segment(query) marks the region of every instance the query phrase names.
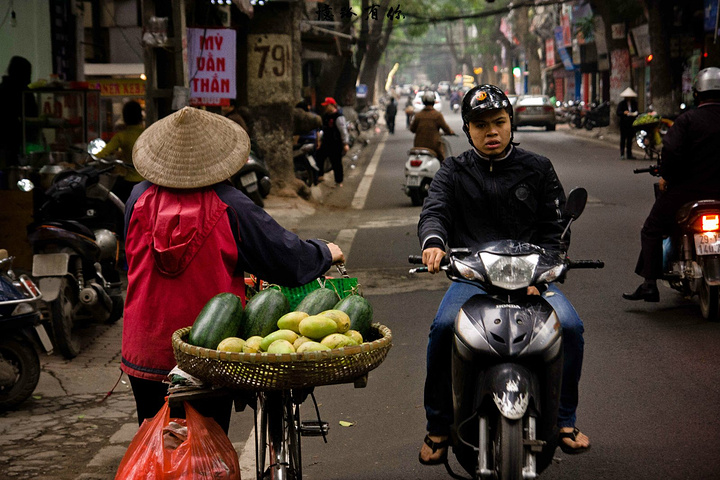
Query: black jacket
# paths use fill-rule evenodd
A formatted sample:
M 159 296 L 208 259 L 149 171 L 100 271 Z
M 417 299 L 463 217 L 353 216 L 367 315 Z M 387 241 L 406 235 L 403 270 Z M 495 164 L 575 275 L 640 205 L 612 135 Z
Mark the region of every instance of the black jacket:
M 686 112 L 678 117 L 663 139 L 661 170 L 662 177 L 667 180 L 669 189 L 683 189 L 701 192 L 705 194 L 720 195 L 720 103 L 708 103 Z
M 560 240 L 564 227 L 562 216 L 565 200 L 564 191 L 551 163 L 547 158 L 519 148 L 515 147 L 506 159 L 492 162 L 482 158 L 473 150 L 469 150 L 456 157 L 448 157 L 434 177 L 420 217 L 418 232 L 422 248 L 439 246 L 439 239 L 445 248 L 476 247 L 486 242 L 507 239 L 529 242 L 553 250 L 563 250 Z

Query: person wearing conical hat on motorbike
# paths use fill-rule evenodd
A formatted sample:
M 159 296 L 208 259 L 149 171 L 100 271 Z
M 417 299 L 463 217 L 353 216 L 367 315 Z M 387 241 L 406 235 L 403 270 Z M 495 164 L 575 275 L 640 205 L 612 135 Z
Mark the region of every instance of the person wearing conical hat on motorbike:
M 677 228 L 676 213 L 683 205 L 700 200 L 720 197 L 720 163 L 717 158 L 720 147 L 720 68 L 710 67 L 698 72 L 692 91 L 699 108 L 689 110 L 678 117 L 663 138 L 660 168 L 660 188 L 662 192 L 657 198 L 641 230 L 641 248 L 635 272 L 644 279 L 634 292 L 622 294 L 623 298 L 634 301 L 659 302 L 657 280 L 663 276 L 663 237 Z
M 472 148 L 455 157 L 447 157 L 434 178 L 417 225 L 423 261 L 431 274 L 440 271 L 440 263 L 448 248 L 463 247 L 473 248 L 489 241 L 505 238 L 532 243 L 551 250 L 566 250 L 561 238 L 566 222 L 562 217 L 565 194 L 551 163 L 547 158 L 520 148 L 513 141 L 513 109 L 507 96 L 495 85 L 481 85 L 469 90 L 462 100 L 461 113 L 464 131 Z M 453 282 L 444 296 L 430 330 L 427 354 L 427 369 L 424 398 L 427 422 L 427 433 L 419 454 L 419 461 L 427 466 L 446 462 L 453 415 L 451 376 L 451 354 L 453 324 L 461 306 L 472 296 L 483 292 L 479 287 L 461 282 Z M 556 311 L 562 325 L 564 356 L 562 386 L 558 416 L 559 445 L 565 453 L 582 453 L 590 448 L 589 438 L 575 427 L 578 389 L 583 357 L 583 324 L 576 311 L 556 286 L 552 283 L 544 293 L 530 286 L 527 294 L 543 295 Z
M 167 388 L 163 381 L 176 364 L 171 341 L 172 332 L 191 325 L 205 304 L 215 295 L 224 292 L 234 293 L 245 301 L 244 271 L 271 283 L 289 286 L 298 286 L 309 282 L 325 273 L 333 263 L 344 261 L 343 253 L 337 245 L 314 239 L 305 241 L 281 226 L 228 181 L 248 160 L 250 141 L 244 129 L 228 118 L 192 107 L 186 107 L 149 126 L 138 138 L 133 151 L 135 168 L 146 180 L 134 187 L 126 206 L 126 253 L 128 264 L 128 285 L 124 316 L 121 368 L 129 377 L 136 403 L 139 423 L 154 416 L 164 405 Z M 228 397 L 194 405 L 201 414 L 214 417 L 227 433 L 230 419 L 232 398 Z

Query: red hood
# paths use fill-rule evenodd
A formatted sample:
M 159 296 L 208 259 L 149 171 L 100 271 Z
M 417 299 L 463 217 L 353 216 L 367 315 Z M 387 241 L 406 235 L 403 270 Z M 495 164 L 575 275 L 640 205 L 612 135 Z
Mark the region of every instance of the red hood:
M 227 206 L 209 189 L 187 190 L 171 190 L 154 186 L 143 197 L 147 213 L 143 218 L 147 225 L 141 230 L 146 232 L 148 242 L 157 268 L 166 275 L 176 276 L 185 270 L 219 220 L 225 214 Z

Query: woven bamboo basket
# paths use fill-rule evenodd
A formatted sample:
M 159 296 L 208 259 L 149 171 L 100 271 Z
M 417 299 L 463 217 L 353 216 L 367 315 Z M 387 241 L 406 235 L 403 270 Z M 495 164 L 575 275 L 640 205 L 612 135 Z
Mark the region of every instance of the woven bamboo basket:
M 283 354 L 222 352 L 191 345 L 186 342 L 191 326 L 173 332 L 172 343 L 177 363 L 180 369 L 211 385 L 233 389 L 260 390 L 281 390 L 350 382 L 379 366 L 385 358 L 392 345 L 392 335 L 390 329 L 375 322 L 371 327 L 367 342 L 360 345 L 340 348 L 327 351 Z

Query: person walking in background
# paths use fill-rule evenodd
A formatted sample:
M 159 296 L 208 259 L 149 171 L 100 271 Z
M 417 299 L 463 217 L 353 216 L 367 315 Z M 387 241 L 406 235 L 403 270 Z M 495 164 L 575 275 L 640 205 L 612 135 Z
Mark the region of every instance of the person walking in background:
M 408 128 L 409 129 L 413 119 L 414 115 L 414 108 L 412 102 L 412 95 L 408 95 L 404 111 L 406 115 L 406 128 Z
M 22 117 L 23 91 L 27 89 L 31 81 L 32 67 L 28 60 L 20 56 L 12 56 L 7 69 L 7 75 L 3 76 L 2 83 L 0 83 L 0 98 L 4 104 L 0 110 L 0 169 L 4 170 L 8 167 L 19 165 L 18 156 L 22 155 L 23 133 Z M 28 92 L 25 96 L 25 114 L 29 117 L 38 117 L 38 110 L 34 95 Z M 7 188 L 7 185 L 0 185 L 0 188 Z
M 119 153 L 118 158 L 128 165 L 134 165 L 132 155 L 133 148 L 138 138 L 144 130 L 143 124 L 142 107 L 138 102 L 132 100 L 125 103 L 122 110 L 122 115 L 124 127 L 116 133 L 102 150 L 94 156 L 101 158 L 106 158 L 114 154 Z M 143 177 L 133 168 L 118 167 L 124 171 L 123 175 L 117 179 L 113 187 L 113 191 L 124 203 L 129 197 L 131 191 L 135 184 L 143 180 Z
M 343 187 L 344 174 L 342 162 L 342 158 L 349 150 L 349 136 L 346 119 L 338 108 L 336 100 L 331 97 L 326 97 L 324 102 L 321 105 L 325 108 L 325 112 L 322 117 L 322 130 L 323 134 L 318 151 L 317 159 L 318 165 L 324 165 L 325 159 L 329 157 L 333 169 L 336 186 Z
M 395 126 L 395 119 L 397 112 L 397 105 L 395 101 L 395 98 L 391 97 L 390 102 L 386 107 L 385 118 L 388 130 L 390 134 L 394 134 Z
M 634 130 L 632 125 L 638 114 L 638 107 L 636 99 L 637 95 L 629 86 L 620 95 L 623 99 L 618 104 L 616 113 L 619 118 L 620 134 L 620 159 L 634 159 L 632 152 L 632 145 L 634 138 Z

